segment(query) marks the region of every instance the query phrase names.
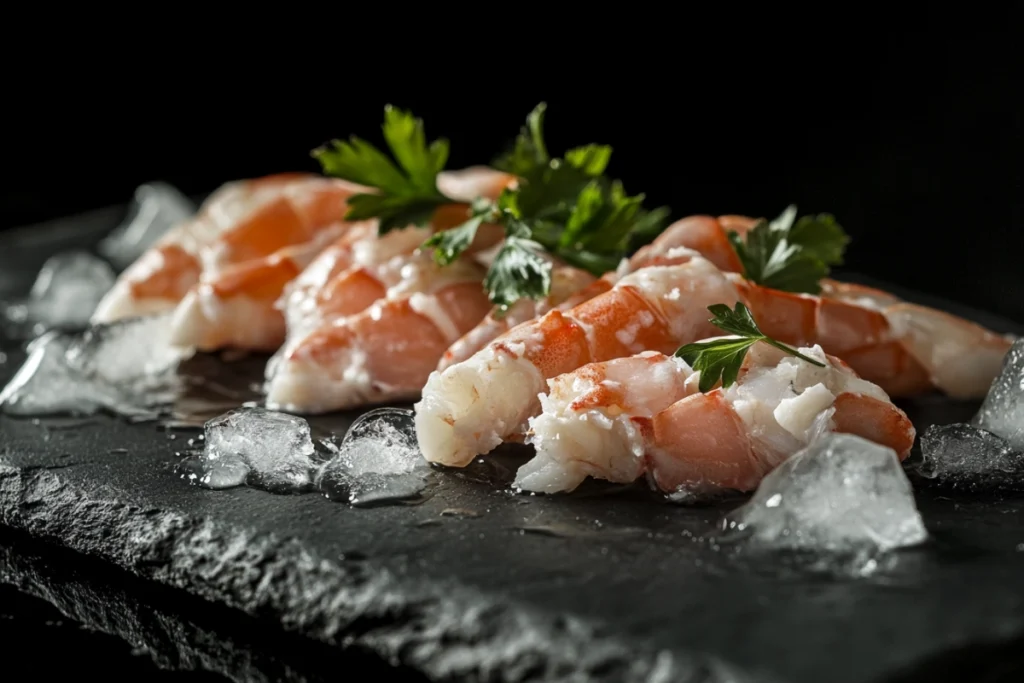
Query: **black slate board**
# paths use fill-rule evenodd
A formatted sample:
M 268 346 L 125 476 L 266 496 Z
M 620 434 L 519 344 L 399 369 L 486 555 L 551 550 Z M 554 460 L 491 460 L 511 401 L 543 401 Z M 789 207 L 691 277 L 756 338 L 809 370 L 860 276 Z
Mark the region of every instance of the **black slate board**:
M 214 605 L 173 588 L 158 586 L 97 560 L 32 539 L 23 533 L 0 529 L 0 632 L 7 648 L 13 640 L 34 648 L 40 636 L 24 625 L 28 619 L 51 632 L 42 636 L 66 655 L 70 649 L 79 659 L 36 662 L 35 675 L 80 673 L 87 657 L 102 657 L 104 675 L 116 681 L 118 672 L 149 681 L 155 670 L 180 673 L 171 680 L 252 683 L 325 683 L 354 670 L 400 683 L 426 681 L 416 674 L 396 677 L 394 668 L 370 655 L 359 656 L 327 647 L 297 635 L 284 634 L 274 623 L 260 621 L 225 607 Z
M 431 496 L 420 504 L 356 510 L 313 495 L 277 496 L 250 489 L 213 492 L 190 487 L 172 471 L 176 453 L 191 434 L 159 431 L 154 425 L 101 417 L 73 421 L 0 418 L 0 522 L 121 567 L 142 578 L 175 587 L 321 643 L 364 650 L 437 678 L 465 677 L 472 680 L 817 681 L 848 682 L 930 680 L 958 657 L 977 673 L 995 661 L 989 649 L 1002 643 L 1009 652 L 1024 633 L 1024 499 L 954 499 L 921 489 L 918 501 L 935 543 L 901 554 L 869 579 L 827 575 L 787 563 L 768 563 L 712 541 L 718 520 L 735 502 L 700 508 L 670 507 L 637 490 L 590 486 L 579 495 L 552 497 L 515 496 L 494 487 L 495 469 L 436 475 Z M 918 425 L 970 416 L 977 406 L 930 397 L 906 406 Z M 31 575 L 30 559 L 6 555 L 4 577 Z M 328 417 L 325 424 L 340 431 L 355 415 Z M 1005 323 L 976 315 L 982 322 L 1011 332 Z M 18 260 L 15 249 L 5 248 L 0 261 Z M 11 362 L 0 368 L 4 380 L 15 370 Z

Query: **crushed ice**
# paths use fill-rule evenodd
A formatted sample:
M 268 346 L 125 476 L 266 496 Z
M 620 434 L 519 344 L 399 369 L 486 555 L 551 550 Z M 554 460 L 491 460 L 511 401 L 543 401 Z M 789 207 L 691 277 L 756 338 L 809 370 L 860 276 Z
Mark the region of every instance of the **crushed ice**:
M 111 266 L 101 259 L 83 249 L 55 254 L 44 263 L 26 299 L 5 307 L 4 316 L 13 325 L 28 327 L 34 334 L 39 334 L 48 329 L 79 329 L 88 325 L 89 319 L 101 299 L 114 284 L 116 276 Z
M 812 443 L 767 475 L 750 501 L 726 517 L 725 528 L 745 534 L 749 542 L 766 549 L 781 549 L 854 556 L 871 561 L 876 554 L 924 542 L 929 537 L 916 507 L 910 483 L 894 451 L 854 435 L 834 433 Z
M 1017 340 L 1005 357 L 1001 372 L 994 381 L 979 411 L 970 424 L 959 423 L 929 427 L 921 437 L 922 463 L 918 473 L 943 486 L 973 491 L 1006 489 L 1011 490 L 1024 490 L 1024 340 Z
M 207 488 L 222 489 L 248 484 L 276 492 L 301 492 L 310 486 L 315 465 L 314 458 L 315 450 L 308 423 L 302 418 L 261 408 L 240 408 L 229 412 L 206 423 L 204 434 L 205 445 L 202 454 L 185 462 L 181 471 L 190 481 Z
M 143 416 L 152 415 L 155 407 L 171 402 L 178 388 L 175 370 L 183 352 L 153 341 L 168 338 L 171 318 L 168 314 L 120 321 L 91 327 L 83 333 L 66 333 L 55 330 L 46 333 L 31 342 L 27 348 L 28 358 L 0 394 L 0 411 L 15 415 L 91 414 L 104 409 L 126 415 Z
M 179 465 L 179 472 L 191 482 L 207 488 L 224 489 L 245 484 L 279 493 L 300 493 L 316 487 L 329 498 L 359 506 L 404 500 L 418 496 L 425 487 L 429 466 L 419 453 L 414 434 L 412 411 L 390 408 L 373 410 L 360 417 L 337 444 L 332 440 L 317 443 L 312 439 L 309 425 L 303 418 L 261 408 L 239 408 L 208 422 L 205 428 L 205 445 L 202 453 L 187 459 Z M 325 463 L 320 456 L 319 445 L 328 455 Z
M 172 227 L 191 218 L 197 210 L 195 204 L 174 187 L 161 181 L 142 185 L 136 189 L 133 202 L 126 219 L 99 244 L 99 252 L 122 270 L 136 260 L 164 234 Z
M 350 428 L 337 447 L 337 451 L 318 474 L 316 482 L 319 489 L 330 499 L 344 499 L 354 505 L 368 505 L 416 497 L 425 487 L 430 467 L 419 451 L 416 438 L 412 411 L 393 408 L 380 408 L 364 414 Z

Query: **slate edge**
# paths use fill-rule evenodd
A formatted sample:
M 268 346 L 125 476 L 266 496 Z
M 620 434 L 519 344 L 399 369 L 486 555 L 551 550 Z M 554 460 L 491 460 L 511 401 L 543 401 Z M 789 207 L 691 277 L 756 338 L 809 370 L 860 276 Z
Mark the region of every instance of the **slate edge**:
M 319 557 L 299 542 L 175 512 L 133 505 L 111 488 L 82 487 L 60 476 L 68 467 L 16 467 L 0 464 L 0 523 L 58 543 L 73 550 L 109 561 L 140 577 L 185 590 L 259 618 L 273 618 L 290 630 L 330 645 L 368 650 L 391 662 L 421 670 L 432 678 L 492 681 L 620 681 L 721 683 L 755 680 L 725 664 L 701 655 L 687 656 L 649 648 L 604 634 L 600 626 L 568 616 L 553 616 L 455 584 L 402 580 L 364 560 Z

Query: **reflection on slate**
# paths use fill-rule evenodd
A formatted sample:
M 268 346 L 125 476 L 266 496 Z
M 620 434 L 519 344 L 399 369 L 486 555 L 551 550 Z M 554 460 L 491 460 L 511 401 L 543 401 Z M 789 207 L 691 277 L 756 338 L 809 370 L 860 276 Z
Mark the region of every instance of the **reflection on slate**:
M 435 678 L 601 681 L 768 681 L 856 683 L 934 680 L 934 671 L 974 656 L 972 675 L 1022 657 L 1007 644 L 998 651 L 1001 661 L 982 660 L 995 645 L 1024 637 L 1024 498 L 952 497 L 915 480 L 919 508 L 934 542 L 899 553 L 868 578 L 854 579 L 782 556 L 771 562 L 716 539 L 719 521 L 736 500 L 691 509 L 668 505 L 642 489 L 588 485 L 572 496 L 514 496 L 495 484 L 510 478 L 499 457 L 490 467 L 432 474 L 428 495 L 414 504 L 357 509 L 313 495 L 279 496 L 248 488 L 212 492 L 187 485 L 173 470 L 195 428 L 170 431 L 101 415 L 79 420 L 34 420 L 0 417 L 0 522 L 105 560 L 152 582 L 167 584 L 329 646 L 367 650 Z M 90 597 L 95 589 L 72 583 L 77 598 L 56 591 L 28 557 L 3 555 L 14 579 L 85 618 L 94 608 L 72 607 L 75 601 L 148 606 L 148 597 Z M 248 675 L 243 635 L 232 627 L 222 630 L 155 605 L 150 612 L 210 634 L 187 643 L 210 648 L 192 655 L 168 650 L 167 658 L 229 659 Z M 979 406 L 927 397 L 904 405 L 920 430 L 937 421 L 968 419 Z M 245 367 L 258 371 L 258 357 L 236 366 L 202 355 L 191 367 L 217 384 L 245 384 Z M 313 420 L 313 427 L 343 433 L 356 414 L 345 413 Z M 95 618 L 116 631 L 120 622 L 101 614 Z M 0 375 L 13 373 L 19 357 L 14 353 Z M 307 678 L 323 673 L 287 663 Z M 980 320 L 1000 330 L 1008 328 L 989 318 Z

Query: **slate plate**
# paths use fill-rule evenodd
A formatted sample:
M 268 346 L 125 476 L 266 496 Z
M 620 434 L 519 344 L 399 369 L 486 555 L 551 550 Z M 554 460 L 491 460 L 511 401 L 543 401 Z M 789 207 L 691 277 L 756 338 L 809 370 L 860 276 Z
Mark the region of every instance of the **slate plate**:
M 15 597 L 31 596 L 51 604 L 41 605 L 35 600 L 14 612 L 14 626 L 23 628 L 29 613 L 33 621 L 60 620 L 62 627 L 73 627 L 115 636 L 140 655 L 146 655 L 162 670 L 217 674 L 188 676 L 185 680 L 220 681 L 231 680 L 240 683 L 328 683 L 357 668 L 362 673 L 401 683 L 427 680 L 414 674 L 396 678 L 394 669 L 371 655 L 359 657 L 294 634 L 284 634 L 276 624 L 260 621 L 238 612 L 141 579 L 100 561 L 35 540 L 22 533 L 0 528 L 0 582 L 23 593 Z M 0 591 L 0 622 L 18 600 L 10 600 L 14 590 Z M 105 673 L 117 672 L 120 661 L 105 661 Z M 96 632 L 83 636 L 95 648 Z M 112 650 L 118 641 L 114 639 L 106 647 Z M 118 648 L 106 656 L 116 655 L 124 651 Z M 129 666 L 140 669 L 139 663 L 131 662 Z
M 948 657 L 966 657 L 976 674 L 995 661 L 981 649 L 1024 637 L 1024 499 L 952 499 L 921 489 L 918 500 L 935 543 L 901 554 L 868 579 L 826 574 L 792 563 L 766 563 L 714 542 L 713 532 L 721 515 L 735 503 L 698 508 L 671 507 L 640 490 L 589 486 L 578 495 L 553 497 L 513 496 L 494 484 L 509 477 L 500 465 L 435 475 L 430 497 L 420 504 L 355 510 L 314 495 L 276 496 L 250 489 L 213 492 L 192 488 L 172 472 L 176 453 L 191 435 L 102 416 L 86 420 L 0 418 L 0 523 L 111 562 L 139 576 L 252 615 L 314 641 L 370 651 L 433 677 L 479 680 L 740 681 L 851 682 L 925 680 L 949 668 Z M 921 430 L 932 421 L 967 418 L 978 406 L 928 397 L 907 406 Z M 247 363 L 225 365 L 206 357 L 204 369 L 244 374 Z M 356 416 L 342 413 L 317 423 L 340 432 Z M 992 317 L 974 316 L 993 327 L 1013 331 Z M 17 353 L 0 370 L 7 377 L 16 369 Z M 23 561 L 9 554 L 7 565 Z

